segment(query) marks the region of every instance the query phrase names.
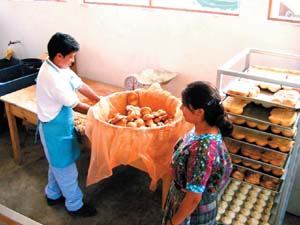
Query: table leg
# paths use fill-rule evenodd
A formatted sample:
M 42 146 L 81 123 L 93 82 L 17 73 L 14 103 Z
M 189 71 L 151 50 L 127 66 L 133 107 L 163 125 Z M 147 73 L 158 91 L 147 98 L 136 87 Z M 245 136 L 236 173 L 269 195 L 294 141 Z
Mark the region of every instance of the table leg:
M 171 182 L 171 176 L 169 175 L 165 175 L 162 179 L 162 208 L 164 208 L 165 203 L 169 189 Z
M 19 138 L 17 124 L 16 126 L 16 121 L 15 117 L 11 112 L 9 103 L 5 102 L 5 106 L 7 119 L 8 121 L 10 134 L 12 145 L 13 151 L 13 155 L 14 159 L 17 164 L 21 164 L 22 159 L 21 155 Z

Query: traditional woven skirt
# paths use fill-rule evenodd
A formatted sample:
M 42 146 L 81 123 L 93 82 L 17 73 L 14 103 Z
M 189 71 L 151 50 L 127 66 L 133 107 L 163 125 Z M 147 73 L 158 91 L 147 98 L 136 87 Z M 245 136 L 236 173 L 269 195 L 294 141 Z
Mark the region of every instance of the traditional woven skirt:
M 214 193 L 212 194 L 203 194 L 202 199 L 193 213 L 179 225 L 214 225 L 216 221 L 217 209 L 217 205 L 216 201 L 218 193 Z M 186 192 L 184 192 L 177 188 L 174 182 L 172 182 L 169 191 L 166 201 L 164 210 L 164 214 L 162 222 L 162 225 L 166 225 L 167 223 L 173 216 L 177 211 L 181 202 L 185 196 Z

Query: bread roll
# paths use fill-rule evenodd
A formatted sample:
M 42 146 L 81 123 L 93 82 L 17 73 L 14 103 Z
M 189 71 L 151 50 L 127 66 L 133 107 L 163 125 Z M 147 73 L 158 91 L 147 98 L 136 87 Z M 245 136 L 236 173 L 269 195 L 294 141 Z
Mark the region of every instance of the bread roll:
M 249 101 L 235 97 L 228 96 L 223 103 L 224 109 L 226 111 L 231 112 L 237 114 L 242 114 L 243 112 L 244 107 L 248 104 Z
M 298 91 L 294 90 L 279 90 L 273 95 L 272 100 L 272 101 L 277 103 L 291 106 L 295 106 L 299 99 L 300 95 Z
M 295 111 L 288 109 L 279 108 L 275 108 L 271 110 L 270 115 L 268 118 L 271 122 L 275 124 L 279 124 L 283 126 L 289 126 L 293 125 L 296 119 L 297 115 Z

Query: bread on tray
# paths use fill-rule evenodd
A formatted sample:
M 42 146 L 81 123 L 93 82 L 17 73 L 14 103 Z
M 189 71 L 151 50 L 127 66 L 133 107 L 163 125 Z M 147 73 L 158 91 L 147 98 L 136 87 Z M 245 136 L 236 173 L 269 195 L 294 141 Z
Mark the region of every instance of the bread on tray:
M 252 82 L 237 81 L 233 83 L 232 83 L 228 89 L 227 92 L 227 94 L 236 95 L 247 97 L 257 97 L 260 92 L 260 89 Z
M 270 115 L 268 118 L 272 123 L 277 124 L 284 126 L 291 126 L 293 125 L 295 121 L 297 116 L 296 112 L 290 109 L 279 108 L 275 108 L 271 110 Z
M 223 103 L 224 109 L 226 111 L 237 114 L 242 114 L 245 106 L 249 103 L 249 101 L 245 99 L 243 99 L 236 97 L 228 96 Z
M 277 103 L 291 106 L 295 106 L 297 103 L 300 97 L 300 95 L 298 91 L 296 90 L 280 90 L 273 94 L 272 98 L 272 102 L 273 102 Z

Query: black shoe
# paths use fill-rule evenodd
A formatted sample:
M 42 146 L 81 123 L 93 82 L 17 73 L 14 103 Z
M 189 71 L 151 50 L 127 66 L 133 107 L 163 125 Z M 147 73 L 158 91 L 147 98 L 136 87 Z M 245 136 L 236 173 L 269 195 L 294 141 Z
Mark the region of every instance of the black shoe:
M 90 206 L 86 204 L 84 204 L 81 208 L 75 211 L 68 211 L 69 214 L 74 217 L 88 217 L 95 216 L 97 214 L 97 210 L 93 207 Z
M 65 202 L 65 198 L 62 196 L 61 196 L 57 199 L 53 200 L 55 199 L 51 199 L 46 196 L 47 204 L 50 206 L 58 205 L 60 204 L 64 204 Z

